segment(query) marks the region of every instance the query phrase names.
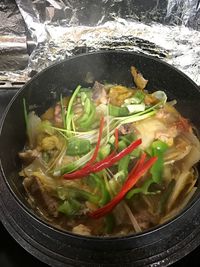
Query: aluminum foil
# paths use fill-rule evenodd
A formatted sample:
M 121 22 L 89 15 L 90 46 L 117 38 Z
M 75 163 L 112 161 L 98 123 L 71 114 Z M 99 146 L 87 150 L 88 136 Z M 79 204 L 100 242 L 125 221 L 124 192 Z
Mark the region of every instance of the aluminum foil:
M 1 0 L 0 3 L 0 35 L 6 35 L 12 36 L 10 35 L 19 36 L 24 36 L 25 34 L 25 27 L 24 22 L 20 13 L 17 7 L 15 2 L 12 0 Z
M 17 5 L 23 17 L 30 34 L 36 46 L 31 54 L 27 68 L 16 76 L 9 75 L 14 79 L 29 79 L 32 74 L 43 69 L 53 63 L 79 53 L 94 51 L 105 49 L 114 49 L 139 52 L 159 58 L 173 65 L 184 72 L 189 76 L 198 84 L 200 84 L 200 78 L 199 74 L 200 68 L 200 0 L 101 0 L 16 0 Z
M 14 0 L 1 0 L 0 3 L 0 70 L 6 77 L 8 81 L 11 73 L 12 78 L 17 75 L 15 71 L 21 70 L 27 67 L 28 61 L 27 43 L 27 39 L 25 29 L 25 24 L 20 12 Z M 0 79 L 4 79 L 3 78 L 0 74 Z

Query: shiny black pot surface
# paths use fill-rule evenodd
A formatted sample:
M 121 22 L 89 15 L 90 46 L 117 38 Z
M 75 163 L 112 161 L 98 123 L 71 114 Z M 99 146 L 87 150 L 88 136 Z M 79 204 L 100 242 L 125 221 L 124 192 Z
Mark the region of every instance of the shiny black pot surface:
M 124 52 L 112 52 L 108 51 L 81 55 L 65 60 L 46 69 L 37 75 L 24 86 L 9 104 L 2 121 L 0 137 L 0 154 L 1 164 L 0 187 L 0 206 L 1 210 L 0 217 L 4 225 L 21 246 L 42 261 L 52 266 L 149 266 L 166 266 L 180 259 L 200 244 L 200 209 L 199 190 L 190 205 L 175 219 L 161 226 L 141 234 L 124 237 L 108 238 L 84 237 L 61 231 L 46 223 L 33 212 L 27 202 L 21 179 L 18 174 L 21 167 L 18 157 L 18 152 L 23 148 L 25 141 L 25 126 L 22 101 L 24 97 L 28 105 L 34 109 L 39 115 L 59 99 L 61 92 L 64 96 L 71 93 L 77 85 L 88 86 L 92 85 L 95 80 L 102 82 L 117 83 L 129 86 L 133 84 L 130 72 L 130 66 L 135 65 L 149 81 L 147 89 L 157 89 L 164 90 L 170 99 L 176 99 L 178 103 L 176 108 L 185 116 L 200 130 L 200 92 L 198 87 L 185 75 L 171 66 L 153 58 L 140 54 Z

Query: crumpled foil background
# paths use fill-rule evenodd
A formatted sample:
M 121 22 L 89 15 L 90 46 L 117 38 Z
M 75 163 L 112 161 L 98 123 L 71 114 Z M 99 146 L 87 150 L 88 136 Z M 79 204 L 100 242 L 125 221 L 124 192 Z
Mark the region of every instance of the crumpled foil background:
M 113 49 L 139 52 L 159 58 L 173 65 L 184 72 L 198 84 L 200 84 L 200 42 L 200 0 L 31 0 L 16 0 L 16 3 L 22 15 L 29 33 L 36 46 L 29 58 L 28 66 L 22 71 L 3 73 L 1 71 L 1 77 L 8 78 L 15 80 L 28 80 L 34 73 L 43 69 L 53 63 L 79 53 L 95 51 L 105 49 Z
M 0 70 L 9 71 L 22 70 L 27 66 L 28 62 L 28 56 L 27 52 L 26 39 L 25 24 L 21 15 L 18 8 L 13 0 L 1 0 L 0 3 Z

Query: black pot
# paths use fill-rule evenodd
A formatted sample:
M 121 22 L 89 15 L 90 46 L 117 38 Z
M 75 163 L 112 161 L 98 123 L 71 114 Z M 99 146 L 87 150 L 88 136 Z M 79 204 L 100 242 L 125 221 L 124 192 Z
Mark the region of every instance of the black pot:
M 133 85 L 129 66 L 134 65 L 142 72 L 145 78 L 149 79 L 148 87 L 154 90 L 158 89 L 165 90 L 169 98 L 178 100 L 177 109 L 185 116 L 189 118 L 196 127 L 200 129 L 200 92 L 198 87 L 185 75 L 171 66 L 153 58 L 139 54 L 123 52 L 99 52 L 71 58 L 48 68 L 37 75 L 25 85 L 13 99 L 6 110 L 1 127 L 0 146 L 1 169 L 0 184 L 0 213 L 1 221 L 15 239 L 29 252 L 42 261 L 52 266 L 150 266 L 166 266 L 178 260 L 193 250 L 200 242 L 200 206 L 199 191 L 195 196 L 190 204 L 186 207 L 182 213 L 173 220 L 161 226 L 141 234 L 111 238 L 87 237 L 80 236 L 59 230 L 46 223 L 33 212 L 27 202 L 21 179 L 18 174 L 21 167 L 18 157 L 18 152 L 23 148 L 25 141 L 25 128 L 22 99 L 26 98 L 27 103 L 39 114 L 43 112 L 57 100 L 59 99 L 60 93 L 69 94 L 79 84 L 86 87 L 95 80 L 112 82 L 127 85 Z

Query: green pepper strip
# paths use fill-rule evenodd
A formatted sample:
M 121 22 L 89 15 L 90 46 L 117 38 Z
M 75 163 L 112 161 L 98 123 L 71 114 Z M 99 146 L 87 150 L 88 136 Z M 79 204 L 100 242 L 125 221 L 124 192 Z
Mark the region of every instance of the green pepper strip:
M 156 140 L 158 141 L 154 141 L 151 146 L 152 154 L 152 156 L 156 156 L 158 159 L 155 164 L 154 164 L 150 170 L 150 172 L 152 176 L 152 178 L 155 183 L 159 183 L 161 181 L 164 168 L 164 161 L 163 156 L 167 149 L 168 149 L 168 145 L 162 141 L 160 140 Z
M 100 197 L 92 194 L 90 192 L 83 190 L 79 189 L 75 187 L 69 186 L 71 187 L 63 188 L 59 188 L 58 190 L 58 194 L 59 198 L 64 199 L 70 200 L 73 199 L 87 200 L 88 201 L 95 204 L 98 204 L 100 200 Z
M 98 204 L 101 206 L 102 206 L 109 202 L 110 200 L 110 195 L 106 187 L 106 185 L 103 179 L 96 174 L 91 174 L 90 176 L 94 179 L 101 193 L 101 197 Z
M 90 128 L 94 121 L 95 116 L 96 112 L 96 110 L 95 106 L 91 103 L 90 109 L 90 113 L 85 120 L 79 123 L 79 127 L 82 129 L 86 129 Z
M 80 126 L 82 129 L 86 129 L 90 128 L 93 123 L 95 118 L 96 110 L 95 106 L 92 104 L 91 107 L 91 112 L 86 121 L 85 121 L 81 123 L 80 122 Z
M 111 150 L 111 145 L 109 144 L 107 144 L 103 146 L 99 149 L 98 156 L 98 160 L 102 160 L 108 156 L 110 154 Z
M 131 152 L 131 153 L 120 160 L 118 166 L 118 172 L 122 172 L 121 171 L 124 173 L 124 177 L 125 179 L 128 174 L 128 168 L 131 157 L 132 156 L 139 157 L 140 153 L 140 148 L 136 148 L 135 150 Z M 135 140 L 135 136 L 132 134 L 126 134 L 128 135 L 121 136 L 120 139 L 121 139 L 119 143 L 119 149 L 120 151 L 124 149 L 129 145 Z
M 127 107 L 122 107 L 114 106 L 110 104 L 108 106 L 109 111 L 109 115 L 116 117 L 120 117 L 129 115 L 129 109 L 128 111 Z
M 79 128 L 84 129 L 88 129 L 92 124 L 94 120 L 96 112 L 96 110 L 95 106 L 92 102 L 87 93 L 82 93 L 82 100 L 84 107 L 84 111 L 82 117 L 79 118 L 76 123 L 77 124 Z
M 141 187 L 137 188 L 135 188 L 129 191 L 126 196 L 126 199 L 128 199 L 132 198 L 135 194 L 142 193 L 146 195 L 149 194 L 156 194 L 153 192 L 149 192 L 149 189 L 150 185 L 154 183 L 153 179 L 151 178 L 147 180 L 146 180 Z
M 84 102 L 84 109 L 82 117 L 80 117 L 77 121 L 77 123 L 84 123 L 87 119 L 90 113 L 91 109 L 91 102 L 89 98 L 86 98 Z
M 128 192 L 126 196 L 127 200 L 128 199 L 132 198 L 135 194 L 139 193 L 148 194 L 155 194 L 155 192 L 150 192 L 149 189 L 150 185 L 154 183 L 158 183 L 161 182 L 162 178 L 162 175 L 164 167 L 164 163 L 163 156 L 165 152 L 168 148 L 168 145 L 165 143 L 159 140 L 155 141 L 154 141 L 151 146 L 148 150 L 148 153 L 152 156 L 157 156 L 158 159 L 157 160 L 151 168 L 150 171 L 151 175 L 152 175 L 150 179 L 146 180 L 140 188 L 135 188 Z
M 78 138 L 74 137 L 72 137 L 71 139 L 70 137 L 68 144 L 66 154 L 71 156 L 82 155 L 86 154 L 87 153 L 91 150 L 91 145 L 89 140 L 85 139 Z
M 64 201 L 58 208 L 58 211 L 65 214 L 65 215 L 70 216 L 76 215 L 76 214 L 81 208 L 81 204 L 77 201 L 73 199 L 72 199 Z
M 124 179 L 128 174 L 128 168 L 131 156 L 130 158 L 130 155 L 128 155 L 126 156 L 119 161 L 118 168 L 118 172 L 121 172 L 121 170 L 124 174 Z
M 100 177 L 96 174 L 91 174 L 90 177 L 92 177 L 95 181 L 97 185 L 101 192 L 101 200 L 99 201 L 99 205 L 102 206 L 103 206 L 111 200 L 110 194 L 107 189 L 105 181 Z M 107 214 L 109 215 L 105 216 L 105 225 L 104 232 L 108 234 L 112 233 L 113 229 L 115 225 L 115 219 L 113 215 L 114 214 Z

